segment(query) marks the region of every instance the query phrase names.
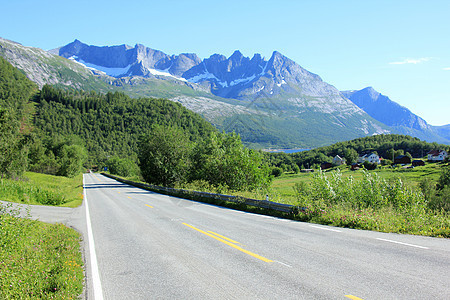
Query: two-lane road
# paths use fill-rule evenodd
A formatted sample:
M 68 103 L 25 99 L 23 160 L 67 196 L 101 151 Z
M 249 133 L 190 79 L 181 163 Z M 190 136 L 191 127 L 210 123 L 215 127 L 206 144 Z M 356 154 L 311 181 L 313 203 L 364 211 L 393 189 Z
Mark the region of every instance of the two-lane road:
M 85 200 L 88 205 L 88 229 L 92 234 L 88 244 L 95 243 L 95 258 L 93 263 L 94 252 L 86 251 L 89 265 L 94 271 L 88 270 L 88 291 L 89 299 L 102 296 L 107 299 L 350 299 L 450 299 L 450 240 L 353 230 L 311 224 L 252 214 L 157 194 L 120 183 L 98 174 L 85 174 Z

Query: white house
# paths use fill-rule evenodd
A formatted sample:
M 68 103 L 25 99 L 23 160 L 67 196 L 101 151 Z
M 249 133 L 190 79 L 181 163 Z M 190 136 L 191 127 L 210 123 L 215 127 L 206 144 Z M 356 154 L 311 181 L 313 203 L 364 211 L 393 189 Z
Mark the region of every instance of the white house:
M 346 163 L 345 158 L 341 158 L 339 155 L 336 155 L 333 159 L 332 161 L 333 165 L 340 166 L 338 165 L 342 165 Z
M 371 163 L 375 163 L 379 164 L 380 162 L 380 157 L 376 154 L 372 152 L 373 153 L 366 154 L 362 156 L 359 157 L 357 162 L 360 163 L 365 163 L 363 162 L 367 161 Z
M 444 150 L 433 150 L 429 152 L 428 151 L 427 157 L 429 161 L 441 161 L 445 160 L 445 159 L 448 155 L 448 153 Z

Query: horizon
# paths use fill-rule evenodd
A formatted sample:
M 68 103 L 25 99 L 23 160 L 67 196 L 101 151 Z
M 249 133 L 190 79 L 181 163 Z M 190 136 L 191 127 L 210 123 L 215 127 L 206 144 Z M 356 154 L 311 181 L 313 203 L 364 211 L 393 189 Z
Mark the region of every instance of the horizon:
M 447 87 L 450 81 L 450 41 L 445 38 L 450 31 L 450 24 L 447 20 L 447 14 L 450 9 L 450 1 L 437 0 L 428 2 L 403 0 L 393 3 L 383 0 L 376 3 L 362 3 L 353 0 L 340 3 L 325 0 L 295 2 L 286 0 L 277 2 L 259 1 L 213 3 L 202 0 L 186 2 L 174 0 L 162 3 L 150 1 L 136 1 L 128 5 L 115 1 L 79 1 L 76 6 L 51 0 L 44 1 L 45 5 L 28 0 L 3 3 L 5 14 L 0 20 L 0 36 L 29 47 L 37 47 L 48 51 L 68 44 L 76 39 L 89 45 L 104 46 L 141 44 L 168 54 L 195 53 L 202 59 L 216 53 L 229 57 L 236 49 L 249 58 L 258 53 L 267 60 L 274 51 L 278 51 L 312 73 L 319 75 L 323 80 L 341 90 L 360 90 L 370 86 L 393 101 L 407 108 L 431 125 L 438 126 L 450 124 L 450 98 Z

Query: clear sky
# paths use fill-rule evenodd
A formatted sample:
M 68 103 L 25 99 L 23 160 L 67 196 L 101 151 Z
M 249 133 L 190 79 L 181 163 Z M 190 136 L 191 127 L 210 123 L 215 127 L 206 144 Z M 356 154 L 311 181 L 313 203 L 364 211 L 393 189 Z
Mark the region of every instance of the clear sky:
M 87 44 L 100 46 L 126 44 L 133 46 L 137 43 L 171 54 L 194 52 L 204 59 L 217 52 L 229 56 L 238 49 L 247 57 L 259 52 L 268 59 L 275 49 L 293 60 L 308 70 L 321 76 L 323 80 L 342 90 L 360 89 L 370 86 L 423 118 L 432 125 L 450 124 L 450 0 L 376 0 L 371 1 L 321 0 L 236 1 L 170 0 L 161 1 L 145 0 L 120 1 L 112 0 L 69 1 L 53 0 L 0 0 L 1 15 L 0 22 L 0 36 L 23 44 L 48 50 L 62 46 L 77 39 Z

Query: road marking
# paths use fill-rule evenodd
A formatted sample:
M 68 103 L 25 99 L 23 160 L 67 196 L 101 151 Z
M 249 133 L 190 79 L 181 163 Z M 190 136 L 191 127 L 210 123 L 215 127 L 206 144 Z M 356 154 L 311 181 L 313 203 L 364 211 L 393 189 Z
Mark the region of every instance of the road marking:
M 147 206 L 151 208 L 155 208 L 154 207 L 147 204 L 144 204 Z
M 131 197 L 127 196 L 127 198 L 132 199 Z
M 319 229 L 331 231 L 336 232 L 340 232 L 342 231 L 334 229 L 323 227 L 311 225 L 309 226 L 315 228 Z
M 283 265 L 288 267 L 291 268 L 293 267 L 285 263 L 278 261 L 274 261 L 276 262 Z
M 239 244 L 239 242 L 238 242 L 226 237 L 214 232 L 210 231 L 207 232 L 215 235 L 219 237 L 235 244 Z
M 85 179 L 83 174 L 83 194 L 85 202 L 86 212 L 86 217 L 88 236 L 89 245 L 89 249 L 91 260 L 91 266 L 93 285 L 94 299 L 98 300 L 102 300 L 103 296 L 101 283 L 98 266 L 95 249 L 94 239 L 93 235 L 92 228 L 89 211 L 88 202 L 85 186 Z
M 195 227 L 186 223 L 182 223 L 182 224 L 195 230 L 206 235 L 215 239 L 238 250 L 256 258 L 268 263 L 273 262 L 272 260 L 268 259 L 257 254 L 253 253 L 238 246 L 225 240 L 218 237 L 202 230 Z
M 391 240 L 379 238 L 375 238 L 378 240 L 394 243 L 408 246 L 424 249 L 430 249 L 427 247 L 411 244 L 405 243 Z
M 344 296 L 353 300 L 362 300 L 364 299 L 351 295 L 346 295 Z

